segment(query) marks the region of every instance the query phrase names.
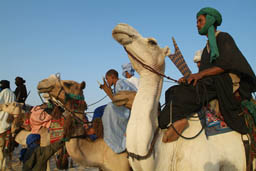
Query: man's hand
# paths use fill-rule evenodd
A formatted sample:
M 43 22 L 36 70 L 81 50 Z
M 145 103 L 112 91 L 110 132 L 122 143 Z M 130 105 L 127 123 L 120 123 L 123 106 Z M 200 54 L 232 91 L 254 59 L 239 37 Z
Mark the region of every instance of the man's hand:
M 183 77 L 179 79 L 178 82 L 179 84 L 184 83 L 186 83 L 186 79 L 187 78 Z
M 112 87 L 109 87 L 105 80 L 105 78 L 103 78 L 103 85 L 99 83 L 100 85 L 100 89 L 103 89 L 110 99 L 112 100 L 113 96 L 113 94 L 111 88 Z
M 190 74 L 190 75 L 187 79 L 187 83 L 190 84 L 193 80 L 193 86 L 197 86 L 196 85 L 198 81 L 199 80 L 203 78 L 203 76 L 200 72 L 195 74 Z

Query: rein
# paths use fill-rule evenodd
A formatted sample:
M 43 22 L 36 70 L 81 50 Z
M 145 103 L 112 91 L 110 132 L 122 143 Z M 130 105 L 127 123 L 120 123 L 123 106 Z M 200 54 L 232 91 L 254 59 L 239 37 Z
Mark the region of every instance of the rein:
M 151 72 L 163 77 L 175 82 L 179 82 L 178 81 L 172 78 L 161 73 L 155 69 L 148 65 L 144 63 L 137 58 L 132 54 L 124 47 L 125 51 L 136 61 L 140 64 L 146 69 L 150 71 L 151 71 Z

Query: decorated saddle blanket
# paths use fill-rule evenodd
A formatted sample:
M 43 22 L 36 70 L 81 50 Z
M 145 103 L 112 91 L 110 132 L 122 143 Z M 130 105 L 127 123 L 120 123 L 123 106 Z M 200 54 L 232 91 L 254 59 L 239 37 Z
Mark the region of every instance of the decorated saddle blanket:
M 203 107 L 199 113 L 199 115 L 201 119 L 201 123 L 204 128 L 205 126 L 205 133 L 207 137 L 228 132 L 233 131 L 232 129 L 228 127 L 223 118 L 219 110 L 219 107 L 218 100 L 212 100 L 208 105 L 207 107 Z
M 64 132 L 64 119 L 62 116 L 62 118 L 54 120 L 55 119 L 51 120 L 50 131 L 50 143 L 54 143 L 54 142 L 58 141 L 63 138 Z

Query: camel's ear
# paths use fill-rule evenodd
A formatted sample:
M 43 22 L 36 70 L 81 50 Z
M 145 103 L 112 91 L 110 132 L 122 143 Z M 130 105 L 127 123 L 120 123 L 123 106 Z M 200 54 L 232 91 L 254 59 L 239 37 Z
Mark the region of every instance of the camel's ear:
M 81 90 L 83 90 L 86 86 L 86 84 L 83 80 L 80 85 Z
M 170 49 L 167 45 L 164 49 L 165 56 L 169 56 L 171 53 Z

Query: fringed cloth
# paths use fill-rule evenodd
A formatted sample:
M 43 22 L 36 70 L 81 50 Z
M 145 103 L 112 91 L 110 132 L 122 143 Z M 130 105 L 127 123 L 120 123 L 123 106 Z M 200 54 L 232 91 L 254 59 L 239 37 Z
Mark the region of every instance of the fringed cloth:
M 191 71 L 186 63 L 184 58 L 181 52 L 178 47 L 174 38 L 173 36 L 172 38 L 175 50 L 175 53 L 168 56 L 179 70 L 181 72 L 183 76 L 187 78 L 191 73 Z

